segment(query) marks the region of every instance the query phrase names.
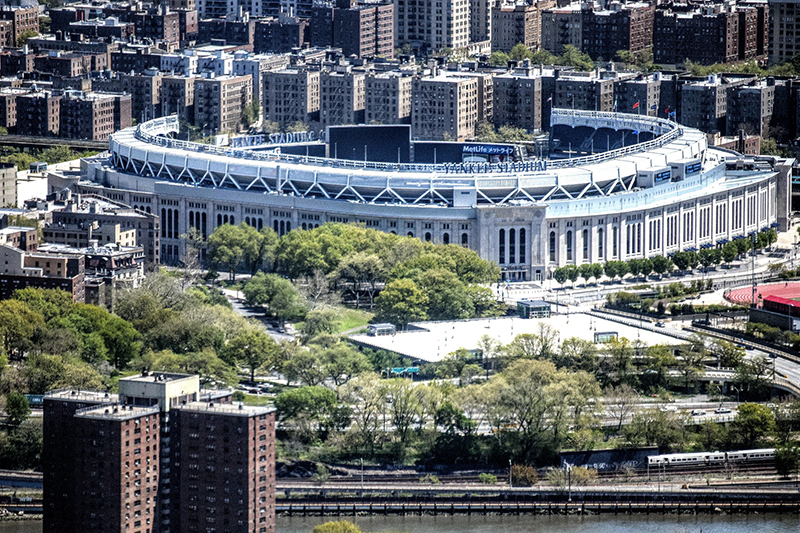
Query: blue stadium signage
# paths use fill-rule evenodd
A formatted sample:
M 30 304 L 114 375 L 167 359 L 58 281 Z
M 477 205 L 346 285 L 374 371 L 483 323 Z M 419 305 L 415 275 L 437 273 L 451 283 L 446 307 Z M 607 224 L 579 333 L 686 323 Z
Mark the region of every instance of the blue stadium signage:
M 513 147 L 498 145 L 486 145 L 480 144 L 478 145 L 463 145 L 463 153 L 498 155 L 513 155 Z

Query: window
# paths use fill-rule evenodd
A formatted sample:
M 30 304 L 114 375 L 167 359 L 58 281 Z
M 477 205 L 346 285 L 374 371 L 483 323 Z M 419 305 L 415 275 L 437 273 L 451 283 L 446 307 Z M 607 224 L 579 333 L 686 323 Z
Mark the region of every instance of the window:
M 566 261 L 573 261 L 573 233 L 570 229 L 566 234 Z
M 499 259 L 498 264 L 505 264 L 505 229 L 501 229 L 499 232 Z
M 526 259 L 526 230 L 523 228 L 519 230 L 519 263 L 525 263 Z
M 589 234 L 587 229 L 582 230 L 582 238 L 583 256 L 583 260 L 589 260 Z
M 551 231 L 549 237 L 549 259 L 552 263 L 556 261 L 556 235 L 554 231 Z

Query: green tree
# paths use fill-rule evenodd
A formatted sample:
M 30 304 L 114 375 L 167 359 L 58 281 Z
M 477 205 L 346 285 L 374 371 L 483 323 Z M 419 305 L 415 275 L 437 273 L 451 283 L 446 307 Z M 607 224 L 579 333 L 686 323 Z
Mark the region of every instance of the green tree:
M 661 454 L 683 449 L 686 439 L 683 420 L 677 413 L 655 409 L 650 409 L 634 415 L 629 425 L 625 429 L 625 437 L 633 446 L 654 445 L 658 447 Z
M 370 309 L 374 307 L 374 299 L 378 289 L 378 284 L 384 280 L 387 273 L 382 260 L 376 254 L 360 253 L 356 253 L 346 256 L 341 262 L 334 275 L 334 279 L 347 285 L 355 300 L 356 308 L 360 307 L 362 295 L 367 297 Z
M 308 312 L 301 327 L 301 331 L 305 337 L 310 338 L 320 334 L 333 334 L 337 332 L 339 324 L 339 314 L 336 310 L 329 308 L 324 309 L 314 309 Z
M 511 60 L 518 61 L 525 59 L 531 59 L 533 53 L 522 43 L 518 43 L 510 50 L 509 57 Z
M 117 316 L 112 315 L 103 326 L 99 333 L 103 340 L 109 362 L 116 368 L 120 370 L 126 368 L 128 364 L 139 352 L 142 346 L 138 339 L 139 335 L 130 323 Z
M 229 341 L 225 349 L 226 358 L 229 363 L 235 362 L 246 367 L 250 370 L 250 381 L 254 382 L 256 370 L 266 367 L 275 367 L 279 358 L 279 348 L 276 342 L 264 332 L 259 330 L 250 330 L 241 333 Z
M 500 51 L 495 51 L 490 55 L 489 60 L 489 64 L 492 66 L 506 67 L 510 59 L 509 55 L 504 52 Z
M 0 301 L 0 336 L 4 353 L 8 356 L 20 356 L 32 346 L 32 339 L 36 330 L 44 325 L 44 320 L 41 314 L 33 310 L 23 302 L 15 300 Z
M 789 478 L 792 474 L 796 474 L 800 465 L 800 448 L 795 444 L 793 445 L 788 445 L 780 446 L 775 449 L 775 461 L 776 469 L 779 475 L 784 478 Z
M 748 449 L 757 447 L 759 443 L 775 430 L 775 418 L 773 412 L 765 406 L 754 403 L 746 403 L 739 406 L 738 410 L 738 414 L 732 425 L 732 433 L 740 445 Z
M 361 373 L 371 370 L 371 366 L 365 355 L 349 344 L 344 342 L 340 342 L 329 347 L 322 349 L 319 354 L 319 358 L 324 370 L 327 375 L 333 382 L 337 388 Z
M 23 423 L 28 417 L 30 414 L 30 407 L 27 398 L 23 394 L 13 391 L 7 394 L 6 399 L 6 412 L 9 422 L 12 426 L 16 427 Z
M 411 321 L 425 320 L 427 316 L 428 298 L 425 292 L 420 289 L 415 282 L 409 279 L 401 279 L 390 282 L 376 299 L 377 311 L 377 317 L 381 320 L 386 320 L 396 325 L 404 330 Z
M 666 273 L 670 272 L 674 267 L 673 261 L 666 257 L 662 256 L 657 256 L 652 259 L 652 263 L 653 271 L 661 276 Z

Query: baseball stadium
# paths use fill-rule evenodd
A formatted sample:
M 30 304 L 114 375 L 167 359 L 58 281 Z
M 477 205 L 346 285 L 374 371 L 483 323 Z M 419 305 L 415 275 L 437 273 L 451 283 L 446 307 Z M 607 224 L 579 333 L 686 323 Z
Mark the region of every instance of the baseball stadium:
M 788 220 L 791 161 L 773 157 L 752 157 L 709 146 L 704 133 L 661 118 L 630 114 L 553 109 L 548 140 L 534 147 L 505 143 L 421 141 L 413 138 L 409 125 L 330 127 L 320 134 L 256 136 L 220 140 L 220 146 L 182 141 L 177 116 L 159 118 L 113 134 L 108 152 L 84 161 L 78 192 L 98 194 L 160 216 L 162 262 L 178 261 L 182 253 L 181 236 L 193 227 L 207 237 L 218 225 L 246 223 L 259 229 L 267 225 L 280 234 L 329 222 L 347 222 L 430 241 L 463 245 L 501 266 L 504 280 L 543 280 L 559 266 L 648 257 L 721 246 L 730 240 L 772 227 L 785 231 Z

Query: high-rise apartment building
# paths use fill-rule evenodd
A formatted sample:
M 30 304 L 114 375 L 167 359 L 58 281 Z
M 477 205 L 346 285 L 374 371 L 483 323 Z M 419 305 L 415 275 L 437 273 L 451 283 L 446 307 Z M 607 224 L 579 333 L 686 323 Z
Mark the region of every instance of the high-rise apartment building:
M 595 60 L 601 58 L 608 61 L 616 59 L 616 53 L 620 50 L 639 52 L 651 46 L 653 41 L 654 8 L 651 4 L 643 3 L 630 3 L 626 4 L 616 1 L 609 4 L 609 9 L 600 10 L 589 8 L 583 8 L 581 17 L 583 42 L 581 50 Z
M 355 0 L 337 0 L 335 5 L 321 5 L 313 7 L 311 21 L 311 46 L 341 48 L 344 56 L 394 58 L 394 5 L 390 3 L 367 3 L 359 5 Z
M 473 136 L 478 120 L 478 79 L 473 77 L 460 77 L 442 74 L 432 77 L 416 79 L 413 84 L 412 103 L 412 135 L 421 139 L 442 140 L 447 139 L 461 141 Z
M 60 112 L 61 96 L 47 91 L 37 91 L 24 94 L 18 94 L 15 100 L 16 104 L 17 133 L 21 135 L 46 136 L 58 134 L 60 127 Z
M 323 128 L 333 125 L 356 124 L 364 122 L 365 96 L 365 73 L 355 71 L 349 66 L 338 66 L 331 70 L 322 71 L 320 78 L 320 123 Z
M 391 71 L 383 73 L 371 73 L 366 76 L 365 83 L 365 123 L 396 124 L 409 123 L 411 111 L 412 75 Z
M 519 127 L 527 131 L 539 131 L 542 127 L 542 77 L 538 68 L 532 67 L 527 59 L 523 64 L 510 72 L 494 76 L 494 118 L 493 123 L 496 127 L 507 126 Z
M 245 75 L 246 76 L 223 76 L 211 78 L 199 78 L 195 83 L 194 101 L 195 109 L 195 124 L 206 124 L 210 131 L 214 133 L 229 132 L 236 132 L 243 126 L 242 117 L 245 107 L 251 104 L 253 99 L 253 77 Z
M 653 48 L 654 60 L 659 63 L 674 64 L 689 60 L 703 64 L 709 64 L 750 60 L 765 56 L 766 47 L 764 25 L 766 5 L 752 7 L 721 4 L 704 5 L 698 8 L 690 5 L 671 4 L 656 10 L 654 23 Z
M 292 68 L 266 72 L 263 76 L 263 102 L 262 106 L 265 120 L 277 122 L 282 129 L 296 122 L 306 123 L 319 120 L 320 100 L 320 72 L 301 68 Z
M 568 72 L 555 79 L 555 90 L 553 96 L 552 107 L 559 108 L 604 111 L 613 111 L 614 105 L 614 80 L 601 78 L 592 73 Z
M 491 25 L 493 29 L 491 41 L 493 50 L 508 51 L 520 42 L 530 49 L 537 49 L 541 46 L 542 34 L 541 24 L 542 16 L 542 11 L 551 8 L 556 4 L 553 0 L 548 0 L 527 4 L 500 4 L 492 7 L 491 12 L 492 21 Z
M 470 37 L 470 0 L 394 0 L 396 26 L 395 27 L 395 42 L 398 47 L 408 43 L 412 48 L 422 50 L 438 51 L 444 48 L 460 49 L 468 46 Z
M 132 123 L 131 110 L 131 95 L 115 95 L 92 93 L 86 93 L 79 91 L 65 91 L 60 104 L 60 136 L 75 139 L 87 139 L 104 141 L 108 140 L 111 134 L 122 128 L 130 127 Z
M 800 16 L 800 0 L 769 0 L 769 11 L 768 15 L 769 25 L 769 63 L 774 64 L 783 63 L 790 60 L 796 53 L 800 52 L 800 25 L 796 22 Z
M 120 379 L 119 396 L 81 391 L 53 391 L 45 396 L 43 461 L 45 494 L 44 529 L 45 533 L 126 532 L 187 533 L 217 531 L 236 533 L 275 533 L 274 492 L 274 409 L 231 404 L 231 392 L 200 390 L 198 376 L 144 372 L 140 375 Z
M 582 7 L 578 1 L 564 6 L 551 8 L 542 11 L 541 18 L 542 48 L 553 54 L 562 54 L 564 45 L 570 45 L 580 50 L 583 44 L 582 35 Z

